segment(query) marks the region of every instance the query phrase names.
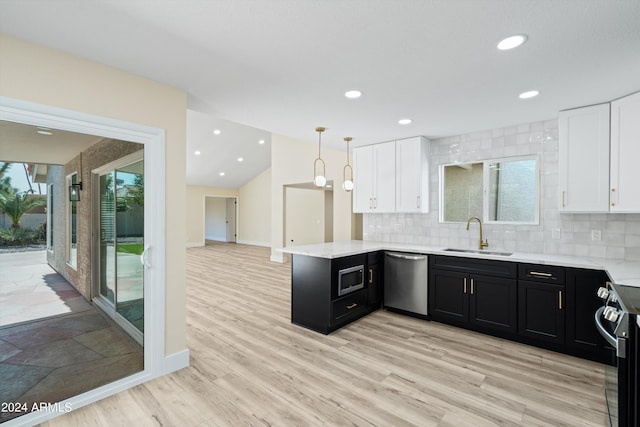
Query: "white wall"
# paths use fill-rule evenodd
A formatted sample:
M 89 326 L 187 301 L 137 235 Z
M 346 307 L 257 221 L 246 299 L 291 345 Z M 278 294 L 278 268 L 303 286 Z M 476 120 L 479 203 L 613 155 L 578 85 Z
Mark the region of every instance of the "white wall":
M 166 300 L 170 302 L 165 309 L 165 354 L 169 355 L 186 350 L 186 254 L 184 249 L 185 235 L 186 101 L 186 93 L 178 89 L 53 49 L 38 45 L 4 34 L 0 34 L 0 96 L 74 111 L 162 129 L 166 130 L 166 162 L 164 166 L 165 176 L 165 262 Z
M 261 246 L 271 246 L 271 182 L 272 170 L 270 167 L 238 190 L 238 243 L 250 244 Z
M 234 189 L 228 189 L 198 186 L 186 186 L 186 216 L 185 220 L 186 228 L 186 246 L 191 247 L 204 246 L 205 242 L 205 197 L 238 197 L 238 191 Z
M 205 237 L 207 240 L 226 241 L 226 198 L 220 197 L 205 197 Z
M 325 192 L 320 190 L 306 189 L 287 187 L 285 191 L 285 246 L 301 245 L 325 242 Z
M 520 155 L 536 154 L 540 155 L 541 187 L 540 225 L 507 225 L 485 224 L 483 230 L 492 250 L 555 254 L 585 257 L 596 257 L 640 262 L 640 214 L 564 214 L 559 213 L 558 166 L 558 130 L 557 119 L 537 122 L 432 140 L 430 147 L 430 187 L 432 212 L 427 214 L 364 214 L 363 240 L 422 244 L 431 246 L 473 248 L 477 243 L 477 227 L 472 227 L 472 231 L 466 231 L 464 223 L 452 224 L 439 224 L 438 219 L 438 165 Z M 602 238 L 598 241 L 591 240 L 591 230 L 601 230 Z M 560 230 L 560 239 L 553 238 L 553 230 Z
M 272 134 L 272 141 L 271 230 L 271 260 L 283 263 L 284 257 L 277 249 L 283 247 L 284 241 L 284 185 L 309 182 L 313 181 L 313 162 L 317 155 L 317 145 L 297 140 L 282 135 Z M 342 176 L 343 167 L 346 161 L 346 153 L 342 151 L 324 148 L 322 152 L 322 157 L 326 164 L 327 180 L 333 180 L 337 188 L 334 193 L 333 204 L 333 241 L 339 241 L 351 240 L 352 232 L 351 194 L 341 190 Z

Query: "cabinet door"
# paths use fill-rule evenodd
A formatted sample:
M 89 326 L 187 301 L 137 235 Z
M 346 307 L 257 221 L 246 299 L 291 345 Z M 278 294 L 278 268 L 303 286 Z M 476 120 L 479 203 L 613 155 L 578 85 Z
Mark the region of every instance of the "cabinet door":
M 494 330 L 513 333 L 517 333 L 517 281 L 513 279 L 498 278 L 478 275 L 470 275 L 469 298 L 469 322 L 477 326 Z
M 429 180 L 428 171 L 429 167 L 428 152 L 428 141 L 421 137 L 415 137 L 396 141 L 396 212 L 429 212 L 429 201 L 428 194 Z
M 609 212 L 609 104 L 602 104 L 559 112 L 559 201 L 560 211 L 567 212 Z
M 567 269 L 566 300 L 567 313 L 566 324 L 566 345 L 570 347 L 600 362 L 610 363 L 611 351 L 607 349 L 608 345 L 597 330 L 593 318 L 595 311 L 604 304 L 596 294 L 599 287 L 604 287 L 608 279 L 607 273 L 601 271 L 574 269 Z
M 388 143 L 377 144 L 372 146 L 374 150 L 374 173 L 375 175 L 373 197 L 374 199 L 373 204 L 374 208 L 373 211 L 377 213 L 391 212 L 395 212 L 395 175 L 396 171 L 395 166 L 395 142 L 386 142 Z
M 366 146 L 353 149 L 353 168 L 354 178 L 353 201 L 353 212 L 357 213 L 370 212 L 373 206 L 373 184 L 374 180 L 373 165 L 373 150 L 371 146 Z
M 565 286 L 524 281 L 520 280 L 518 284 L 518 334 L 539 340 L 559 344 L 565 344 Z
M 433 320 L 460 325 L 464 325 L 468 323 L 469 313 L 468 293 L 470 284 L 468 275 L 464 273 L 454 272 L 439 270 L 432 270 L 429 286 L 429 300 L 430 314 Z
M 368 264 L 367 278 L 368 300 L 368 306 L 372 309 L 376 309 L 380 307 L 382 300 L 382 288 L 380 278 L 380 274 L 379 263 Z
M 610 212 L 640 212 L 640 172 L 637 161 L 640 156 L 640 93 L 636 93 L 611 103 L 611 201 Z

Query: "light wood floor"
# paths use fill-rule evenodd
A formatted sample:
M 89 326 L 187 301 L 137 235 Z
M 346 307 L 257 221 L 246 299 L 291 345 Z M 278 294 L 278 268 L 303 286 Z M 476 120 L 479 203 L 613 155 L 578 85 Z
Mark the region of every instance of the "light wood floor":
M 431 322 L 414 319 L 380 310 L 328 336 L 304 329 L 290 324 L 290 266 L 268 262 L 270 249 L 232 244 L 213 244 L 188 250 L 187 305 L 188 346 L 191 353 L 190 367 L 52 420 L 45 426 L 240 426 L 331 426 L 335 425 L 378 426 L 487 426 L 491 425 L 528 426 L 607 426 L 603 390 L 603 365 Z

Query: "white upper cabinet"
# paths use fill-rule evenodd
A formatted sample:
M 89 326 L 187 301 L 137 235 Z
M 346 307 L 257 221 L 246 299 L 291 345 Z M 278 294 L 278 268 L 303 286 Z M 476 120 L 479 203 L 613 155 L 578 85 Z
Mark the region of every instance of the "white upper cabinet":
M 358 213 L 370 212 L 372 208 L 373 182 L 373 149 L 369 146 L 354 148 L 352 153 L 353 163 L 353 175 L 354 187 L 352 191 L 353 195 L 353 212 Z
M 395 150 L 395 142 L 385 143 L 374 145 L 374 158 L 375 170 L 374 193 L 374 211 L 382 213 L 395 211 L 395 193 L 396 187 L 395 183 L 396 175 Z
M 640 212 L 640 169 L 639 165 L 640 155 L 640 92 L 635 94 L 622 98 L 611 103 L 611 165 L 610 212 Z
M 559 168 L 560 212 L 609 212 L 609 120 L 610 108 L 608 103 L 559 112 Z
M 640 212 L 640 169 L 637 164 L 640 157 L 640 93 L 636 93 L 609 103 L 563 111 L 559 115 L 559 168 L 560 210 L 564 212 L 607 212 L 636 213 Z
M 396 141 L 395 149 L 396 169 L 395 191 L 396 199 L 396 212 L 404 212 L 408 213 L 413 212 L 425 213 L 429 211 L 429 150 L 428 139 L 421 137 L 412 138 Z
M 354 148 L 353 153 L 354 184 L 353 197 L 353 212 L 359 213 L 372 212 L 395 212 L 395 175 L 396 171 L 395 156 L 395 141 L 373 145 Z

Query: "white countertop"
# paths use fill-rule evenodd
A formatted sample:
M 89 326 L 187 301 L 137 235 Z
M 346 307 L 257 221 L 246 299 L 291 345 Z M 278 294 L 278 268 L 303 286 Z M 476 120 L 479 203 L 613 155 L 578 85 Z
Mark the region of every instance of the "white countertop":
M 582 258 L 570 256 L 514 252 L 510 256 L 494 255 L 487 253 L 473 253 L 445 251 L 446 248 L 405 244 L 353 240 L 346 241 L 307 245 L 293 246 L 279 249 L 279 252 L 330 259 L 380 250 L 384 250 L 453 256 L 460 257 L 477 258 L 560 266 L 567 267 L 601 270 L 606 271 L 612 281 L 616 283 L 631 286 L 640 287 L 640 262 L 623 261 L 597 258 Z M 488 248 L 486 252 L 492 252 Z

